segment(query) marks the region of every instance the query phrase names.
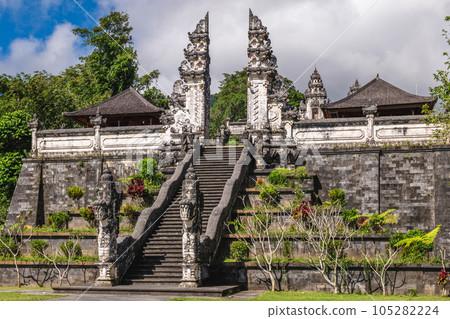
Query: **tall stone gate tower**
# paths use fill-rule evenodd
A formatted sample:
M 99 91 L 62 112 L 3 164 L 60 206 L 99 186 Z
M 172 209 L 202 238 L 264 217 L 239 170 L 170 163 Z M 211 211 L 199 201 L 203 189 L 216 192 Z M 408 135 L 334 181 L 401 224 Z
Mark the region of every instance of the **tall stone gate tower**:
M 268 119 L 268 102 L 269 88 L 270 84 L 274 79 L 276 75 L 276 58 L 272 53 L 272 49 L 267 28 L 263 26 L 261 20 L 249 10 L 249 27 L 248 36 L 249 40 L 248 49 L 248 66 L 247 70 L 248 74 L 247 105 L 247 123 L 250 129 L 261 129 L 265 127 L 269 124 Z
M 200 20 L 196 28 L 192 33 L 188 33 L 190 42 L 184 50 L 185 59 L 181 64 L 179 70 L 181 79 L 185 82 L 183 88 L 179 88 L 181 83 L 178 83 L 178 89 L 177 94 L 185 95 L 182 99 L 185 105 L 185 109 L 189 114 L 189 119 L 193 132 L 203 136 L 209 139 L 210 99 L 210 73 L 209 66 L 210 62 L 209 47 L 210 40 L 209 35 L 209 14 L 207 13 L 204 19 Z M 174 92 L 176 86 L 174 84 Z

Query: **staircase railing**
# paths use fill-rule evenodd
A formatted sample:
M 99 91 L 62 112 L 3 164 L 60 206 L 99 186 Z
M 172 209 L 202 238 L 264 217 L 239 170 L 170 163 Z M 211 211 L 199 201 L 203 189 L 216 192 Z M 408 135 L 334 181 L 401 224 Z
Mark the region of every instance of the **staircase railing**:
M 206 232 L 201 236 L 200 245 L 200 251 L 203 264 L 209 265 L 213 259 L 215 255 L 219 245 L 223 227 L 225 220 L 228 219 L 232 209 L 245 177 L 247 174 L 249 165 L 251 161 L 249 150 L 245 146 L 241 153 L 240 157 L 235 166 L 231 178 L 226 182 L 222 196 L 218 206 L 213 209 L 208 220 Z
M 156 221 L 165 213 L 180 187 L 185 176 L 186 172 L 193 160 L 193 150 L 191 149 L 186 154 L 184 158 L 177 166 L 174 173 L 168 181 L 164 182 L 155 201 L 152 206 L 143 210 L 137 221 L 134 231 L 131 236 L 126 237 L 119 245 L 118 250 L 120 257 L 117 264 L 119 278 L 122 278 L 131 265 L 137 253 L 141 251 L 148 237 L 152 232 L 156 226 Z

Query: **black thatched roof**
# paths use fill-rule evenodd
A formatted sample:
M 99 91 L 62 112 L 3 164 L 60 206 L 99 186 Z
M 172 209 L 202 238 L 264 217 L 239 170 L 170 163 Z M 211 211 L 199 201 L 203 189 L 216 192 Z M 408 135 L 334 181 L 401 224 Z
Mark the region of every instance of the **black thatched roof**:
M 104 101 L 93 106 L 72 112 L 66 112 L 62 114 L 66 117 L 73 118 L 95 116 L 98 110 L 102 116 L 109 117 L 107 116 L 128 115 L 142 115 L 160 113 L 164 111 L 162 109 L 155 106 L 149 102 L 133 88 L 131 87 Z
M 369 103 L 379 106 L 408 105 L 423 104 L 429 103 L 432 107 L 437 100 L 430 96 L 422 96 L 416 95 L 406 92 L 383 80 L 377 75 L 377 77 L 358 89 L 356 92 L 338 101 L 324 105 L 324 109 L 328 109 L 361 108 Z

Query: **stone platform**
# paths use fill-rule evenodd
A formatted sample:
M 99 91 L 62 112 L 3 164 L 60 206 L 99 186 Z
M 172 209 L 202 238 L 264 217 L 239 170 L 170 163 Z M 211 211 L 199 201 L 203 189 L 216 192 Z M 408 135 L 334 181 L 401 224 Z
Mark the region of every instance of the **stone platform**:
M 76 293 L 85 294 L 125 294 L 156 295 L 166 295 L 189 296 L 200 296 L 221 297 L 233 294 L 240 291 L 240 285 L 214 286 L 209 286 L 194 288 L 184 288 L 176 286 L 160 285 L 122 285 L 110 287 L 100 287 L 85 285 L 73 285 L 71 286 L 53 287 L 53 292 L 58 293 L 63 293 L 72 294 Z

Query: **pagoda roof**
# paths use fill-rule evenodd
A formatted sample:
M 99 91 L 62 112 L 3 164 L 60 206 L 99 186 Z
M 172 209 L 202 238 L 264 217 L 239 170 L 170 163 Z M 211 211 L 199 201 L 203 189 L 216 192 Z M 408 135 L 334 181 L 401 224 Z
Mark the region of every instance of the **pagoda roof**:
M 148 101 L 132 87 L 131 87 L 118 94 L 98 104 L 79 110 L 71 112 L 64 112 L 63 115 L 68 118 L 74 118 L 95 116 L 98 111 L 101 115 L 106 117 L 111 116 L 138 115 L 154 114 L 163 112 L 163 109 L 157 107 Z
M 378 76 L 365 85 L 357 89 L 355 93 L 351 94 L 344 98 L 335 102 L 327 104 L 323 107 L 326 109 L 334 109 L 361 108 L 369 104 L 374 104 L 378 106 L 409 105 L 426 104 L 427 102 L 431 106 L 435 105 L 436 99 L 430 96 L 421 96 L 409 93 L 383 80 Z

